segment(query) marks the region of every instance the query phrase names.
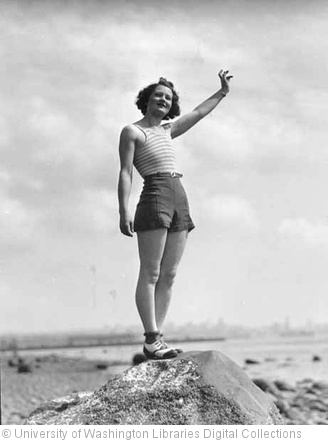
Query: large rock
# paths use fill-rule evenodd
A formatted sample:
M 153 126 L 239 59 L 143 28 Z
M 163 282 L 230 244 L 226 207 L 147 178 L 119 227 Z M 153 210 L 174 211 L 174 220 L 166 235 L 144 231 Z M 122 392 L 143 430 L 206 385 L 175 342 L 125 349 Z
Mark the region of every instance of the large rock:
M 257 425 L 283 424 L 282 420 L 277 409 L 269 397 L 257 387 L 235 363 L 219 352 L 209 351 L 205 352 L 187 352 L 174 359 L 163 361 L 148 361 L 127 370 L 110 381 L 99 390 L 92 393 L 82 393 L 55 400 L 42 405 L 31 414 L 25 423 L 30 425 L 34 424 L 51 425 L 124 425 L 128 424 L 137 425 L 204 425 L 253 424 Z

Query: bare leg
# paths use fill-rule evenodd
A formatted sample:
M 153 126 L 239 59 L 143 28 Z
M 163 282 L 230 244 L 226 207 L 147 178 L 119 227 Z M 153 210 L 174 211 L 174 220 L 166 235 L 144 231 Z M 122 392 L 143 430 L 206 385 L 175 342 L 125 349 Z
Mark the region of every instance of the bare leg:
M 163 257 L 167 236 L 167 229 L 159 229 L 149 231 L 137 232 L 140 262 L 140 269 L 136 292 L 136 302 L 139 314 L 143 324 L 145 332 L 153 332 L 158 330 L 158 326 L 156 321 L 155 304 L 155 288 L 159 278 L 161 262 Z
M 177 269 L 183 254 L 185 248 L 188 235 L 188 230 L 183 230 L 185 231 L 168 233 L 162 260 L 160 267 L 160 272 L 155 291 L 155 307 L 156 323 L 159 331 L 161 330 L 169 307 L 172 293 L 172 286 L 176 275 Z

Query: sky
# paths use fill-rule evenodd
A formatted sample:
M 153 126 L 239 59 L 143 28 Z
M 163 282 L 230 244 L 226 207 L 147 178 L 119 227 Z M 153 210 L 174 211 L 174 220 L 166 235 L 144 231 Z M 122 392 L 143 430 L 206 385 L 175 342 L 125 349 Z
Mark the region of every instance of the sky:
M 140 324 L 133 299 L 138 271 L 137 239 L 122 236 L 118 227 L 117 183 L 119 170 L 118 142 L 121 129 L 142 117 L 134 103 L 139 90 L 163 76 L 174 82 L 180 96 L 182 113 L 188 112 L 221 87 L 217 74 L 222 67 L 233 74 L 230 93 L 211 114 L 174 142 L 196 229 L 191 232 L 174 288 L 174 294 L 167 320 L 167 324 L 215 323 L 221 318 L 229 324 L 261 326 L 289 319 L 292 325 L 326 322 L 328 315 L 328 199 L 328 158 L 327 135 L 328 96 L 327 75 L 328 5 L 323 1 L 210 0 L 196 1 L 107 1 L 103 0 L 47 1 L 0 0 L 0 84 L 0 151 L 0 333 L 24 333 L 123 328 Z M 134 211 L 142 186 L 142 180 L 135 171 L 129 208 Z

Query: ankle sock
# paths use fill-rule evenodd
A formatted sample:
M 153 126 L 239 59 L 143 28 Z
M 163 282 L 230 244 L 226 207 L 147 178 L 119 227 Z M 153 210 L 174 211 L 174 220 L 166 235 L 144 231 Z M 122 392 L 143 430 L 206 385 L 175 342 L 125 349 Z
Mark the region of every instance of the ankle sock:
M 153 331 L 155 332 L 145 332 L 144 334 L 145 338 L 145 342 L 148 344 L 152 344 L 157 341 L 160 337 L 160 333 L 157 331 Z

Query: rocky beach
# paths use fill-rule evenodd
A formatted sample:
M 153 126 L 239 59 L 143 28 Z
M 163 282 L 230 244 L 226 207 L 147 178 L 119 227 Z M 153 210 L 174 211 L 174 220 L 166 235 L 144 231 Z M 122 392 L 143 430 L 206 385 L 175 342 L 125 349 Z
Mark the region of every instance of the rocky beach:
M 38 406 L 44 402 L 76 392 L 83 391 L 92 391 L 98 389 L 116 374 L 117 370 L 122 371 L 125 367 L 109 366 L 102 361 L 62 357 L 54 354 L 38 357 L 26 357 L 18 365 L 18 361 L 11 357 L 2 358 L 2 383 L 1 387 L 2 401 L 2 424 L 22 424 L 29 414 Z
M 55 354 L 26 357 L 20 360 L 7 356 L 2 359 L 2 424 L 22 424 L 32 411 L 44 402 L 78 392 L 88 392 L 97 390 L 116 375 L 127 369 L 127 365 L 110 364 L 103 361 L 59 356 Z M 258 365 L 258 361 L 246 360 L 243 368 L 251 380 L 273 400 L 287 424 L 293 424 L 328 425 L 328 383 L 324 380 L 317 380 L 306 378 L 296 382 L 293 384 L 283 379 L 266 379 L 265 376 L 254 377 L 249 367 Z

